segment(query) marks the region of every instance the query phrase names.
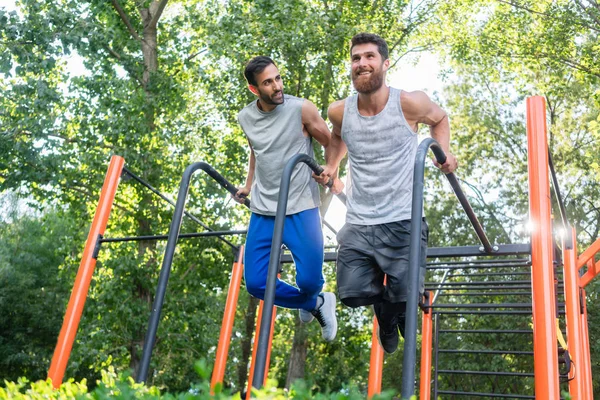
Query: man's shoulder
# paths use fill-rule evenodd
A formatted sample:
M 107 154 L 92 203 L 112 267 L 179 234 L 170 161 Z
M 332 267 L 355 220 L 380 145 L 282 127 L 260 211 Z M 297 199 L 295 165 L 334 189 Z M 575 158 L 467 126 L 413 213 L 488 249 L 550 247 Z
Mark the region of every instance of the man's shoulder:
M 285 101 L 288 105 L 299 106 L 301 107 L 305 100 L 306 99 L 302 98 L 287 94 L 284 94 L 284 97 Z
M 248 104 L 238 112 L 238 119 L 243 116 L 253 111 L 253 110 L 256 106 L 256 99 Z
M 328 117 L 331 122 L 336 125 L 341 125 L 344 113 L 345 106 L 347 99 L 342 99 L 332 102 L 328 108 Z

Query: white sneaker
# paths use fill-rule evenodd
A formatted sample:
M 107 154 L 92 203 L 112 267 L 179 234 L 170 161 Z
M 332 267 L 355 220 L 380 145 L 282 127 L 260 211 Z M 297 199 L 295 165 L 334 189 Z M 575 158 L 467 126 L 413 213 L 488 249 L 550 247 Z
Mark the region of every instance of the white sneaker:
M 300 321 L 303 323 L 309 323 L 313 321 L 314 319 L 314 317 L 312 313 L 303 309 L 299 309 L 299 313 Z
M 336 307 L 336 298 L 334 293 L 329 292 L 325 292 L 318 295 L 323 298 L 323 304 L 316 310 L 312 311 L 312 315 L 317 319 L 322 328 L 322 336 L 324 340 L 329 342 L 334 340 L 336 336 L 337 330 Z

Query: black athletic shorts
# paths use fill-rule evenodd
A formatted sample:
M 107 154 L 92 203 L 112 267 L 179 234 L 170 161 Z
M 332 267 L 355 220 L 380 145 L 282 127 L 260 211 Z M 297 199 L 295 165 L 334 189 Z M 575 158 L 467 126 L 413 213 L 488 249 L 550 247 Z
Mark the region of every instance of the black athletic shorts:
M 353 307 L 372 304 L 382 299 L 392 302 L 405 302 L 407 298 L 407 290 L 411 221 L 405 220 L 396 222 L 374 225 L 358 225 L 346 223 L 337 235 L 339 246 L 337 261 L 337 282 L 340 300 L 345 304 Z M 428 235 L 428 225 L 423 217 L 421 233 L 421 249 L 419 283 L 419 292 L 423 294 L 426 266 L 426 258 Z M 383 285 L 385 275 L 387 275 L 387 285 Z

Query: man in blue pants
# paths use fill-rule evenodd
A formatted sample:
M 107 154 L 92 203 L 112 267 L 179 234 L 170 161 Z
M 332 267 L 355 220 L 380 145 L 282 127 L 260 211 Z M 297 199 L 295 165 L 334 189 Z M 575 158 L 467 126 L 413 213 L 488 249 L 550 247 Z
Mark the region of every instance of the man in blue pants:
M 258 98 L 239 112 L 238 120 L 249 142 L 250 156 L 246 184 L 237 191 L 235 198 L 241 203 L 252 191 L 251 208 L 252 213 L 247 235 L 244 273 L 247 290 L 253 296 L 264 300 L 270 254 L 281 176 L 286 163 L 295 155 L 302 153 L 313 156 L 312 137 L 325 147 L 329 145 L 331 134 L 315 105 L 307 100 L 284 94 L 282 80 L 277 67 L 269 57 L 260 56 L 248 61 L 244 73 L 250 91 Z M 320 199 L 318 185 L 312 178 L 310 169 L 299 165 L 292 174 L 282 241 L 291 251 L 296 267 L 296 287 L 278 279 L 276 284 L 275 305 L 300 310 L 300 319 L 307 324 L 315 317 L 321 325 L 323 339 L 330 342 L 335 338 L 337 330 L 335 294 L 329 292 L 321 293 L 324 282 L 322 270 L 324 251 L 319 209 Z

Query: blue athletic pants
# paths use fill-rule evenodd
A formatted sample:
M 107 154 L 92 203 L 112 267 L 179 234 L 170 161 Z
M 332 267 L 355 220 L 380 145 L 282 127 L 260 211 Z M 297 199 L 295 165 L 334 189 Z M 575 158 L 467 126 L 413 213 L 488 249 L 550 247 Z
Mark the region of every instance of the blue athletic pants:
M 278 279 L 276 284 L 275 305 L 283 307 L 310 311 L 315 308 L 318 295 L 321 291 L 324 283 L 322 268 L 324 257 L 324 250 L 320 216 L 318 207 L 286 216 L 283 231 L 283 243 L 288 247 L 292 254 L 296 268 L 296 287 Z M 247 290 L 254 297 L 264 299 L 275 217 L 252 213 L 247 235 L 244 265 L 244 274 Z

